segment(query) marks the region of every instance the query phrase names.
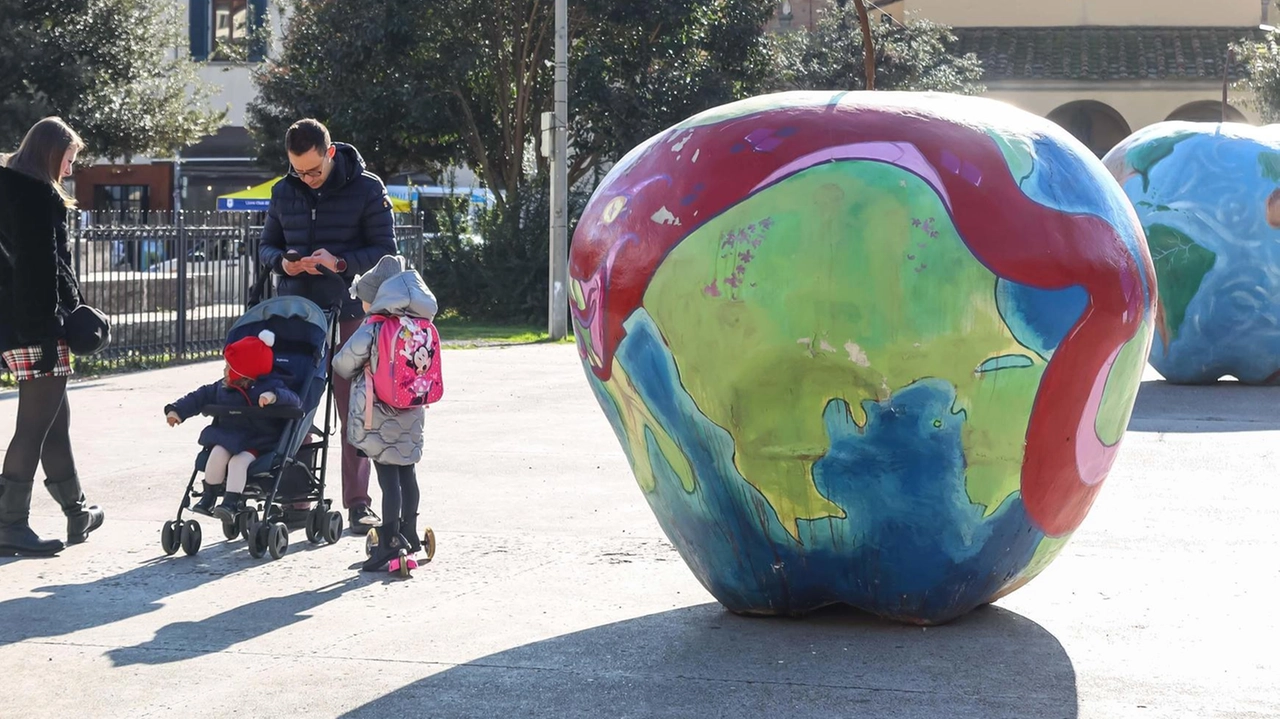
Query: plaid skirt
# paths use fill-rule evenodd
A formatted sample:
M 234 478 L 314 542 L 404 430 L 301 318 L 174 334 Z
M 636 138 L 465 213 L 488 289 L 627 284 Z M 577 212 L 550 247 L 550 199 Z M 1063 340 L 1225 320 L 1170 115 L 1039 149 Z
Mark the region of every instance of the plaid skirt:
M 0 352 L 0 360 L 12 373 L 16 381 L 26 381 L 48 376 L 65 377 L 73 374 L 70 352 L 68 346 L 65 341 L 59 340 L 57 346 L 57 359 L 51 371 L 45 372 L 36 370 L 31 367 L 40 360 L 43 354 L 40 346 L 22 347 L 11 350 Z

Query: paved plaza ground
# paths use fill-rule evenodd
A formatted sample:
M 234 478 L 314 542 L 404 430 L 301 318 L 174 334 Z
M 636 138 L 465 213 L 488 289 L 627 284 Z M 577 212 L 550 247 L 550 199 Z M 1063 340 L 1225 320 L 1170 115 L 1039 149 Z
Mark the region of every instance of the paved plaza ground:
M 538 345 L 453 352 L 446 357 L 447 398 L 428 412 L 428 455 L 420 466 L 424 519 L 438 534 L 438 555 L 408 582 L 358 573 L 364 543 L 349 536 L 334 546 L 311 547 L 297 530 L 288 554 L 279 561 L 253 560 L 242 542 L 226 544 L 210 519 L 199 556 L 164 558 L 158 540 L 161 521 L 173 515 L 195 453 L 200 421 L 169 429 L 160 412 L 165 403 L 221 374 L 215 363 L 82 381 L 72 386 L 73 432 L 86 489 L 107 510 L 107 524 L 87 543 L 48 560 L 0 559 L 0 665 L 6 669 L 0 717 L 339 716 L 404 717 L 851 717 L 1073 719 L 1280 717 L 1280 542 L 1280 389 L 1171 387 L 1152 374 L 1144 384 L 1118 461 L 1090 516 L 1059 559 L 1028 587 L 947 626 L 925 629 L 888 624 L 850 611 L 830 611 L 805 619 L 745 619 L 726 613 L 697 582 L 660 531 L 585 380 L 572 345 Z M 50 497 L 37 487 L 32 523 L 43 535 L 60 535 L 63 521 Z M 0 436 L 10 437 L 17 397 L 0 392 Z

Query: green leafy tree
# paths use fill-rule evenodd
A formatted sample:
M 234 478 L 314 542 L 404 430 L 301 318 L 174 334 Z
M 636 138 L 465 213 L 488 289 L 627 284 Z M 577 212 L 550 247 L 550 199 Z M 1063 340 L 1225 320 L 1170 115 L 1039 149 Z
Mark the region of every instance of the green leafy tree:
M 440 220 L 444 231 L 423 250 L 420 267 L 452 308 L 470 317 L 509 319 L 533 317 L 545 310 L 547 237 L 546 159 L 542 157 L 541 113 L 552 109 L 553 0 L 457 0 L 423 3 L 416 0 L 329 0 L 291 3 L 282 52 L 257 76 L 261 94 L 249 113 L 267 160 L 279 163 L 284 128 L 299 117 L 314 116 L 327 123 L 336 137 L 355 144 L 384 179 L 407 169 L 434 169 L 443 164 L 467 164 L 496 195 L 497 207 L 479 220 L 483 244 L 468 243 L 450 227 L 456 212 Z M 776 53 L 808 37 L 775 38 L 765 31 L 775 0 L 574 0 L 570 6 L 570 180 L 575 183 L 590 177 L 652 135 L 702 110 L 770 90 L 796 86 L 797 74 L 784 72 L 798 59 Z M 905 67 L 927 52 L 946 53 L 946 38 L 941 30 L 933 34 L 887 35 L 906 50 L 885 46 L 885 68 L 921 83 L 942 73 Z M 819 48 L 805 46 L 808 60 L 804 82 L 816 81 Z M 890 57 L 908 51 L 917 55 L 895 68 Z M 586 198 L 580 191 L 571 198 L 571 219 Z M 935 79 L 930 87 L 951 89 L 958 84 Z M 842 39 L 839 48 L 853 54 L 861 49 Z M 832 78 L 833 86 L 856 88 L 856 84 Z M 902 86 L 904 81 L 889 80 L 883 86 Z
M 551 109 L 554 7 L 552 0 L 457 0 L 423 3 L 413 0 L 330 0 L 292 3 L 282 54 L 259 75 L 260 99 L 251 109 L 251 122 L 267 156 L 277 155 L 284 129 L 297 117 L 314 116 L 326 122 L 337 137 L 354 142 L 383 177 L 403 169 L 430 168 L 450 161 L 467 163 L 496 191 L 501 209 L 509 196 L 547 170 L 541 154 L 541 113 Z M 698 111 L 760 91 L 771 63 L 763 27 L 774 5 L 773 0 L 665 0 L 643 3 L 620 0 L 584 0 L 571 5 L 571 180 L 576 182 L 603 163 L 616 159 L 644 138 Z
M 433 56 L 431 38 L 443 33 L 429 24 L 430 6 L 443 3 L 423 3 L 416 0 L 332 0 L 314 3 L 306 0 L 283 3 L 288 17 L 281 54 L 259 69 L 256 79 L 260 94 L 248 107 L 249 122 L 259 146 L 259 156 L 265 163 L 277 165 L 285 161 L 284 134 L 291 123 L 307 116 L 324 121 L 336 140 L 351 142 L 358 148 L 371 170 L 385 179 L 403 171 L 431 169 L 458 157 L 459 137 L 448 108 L 442 99 L 438 68 L 446 59 Z
M 499 210 L 504 210 L 537 171 L 540 160 L 535 150 L 540 132 L 540 113 L 550 109 L 552 85 L 553 29 L 553 2 L 549 0 L 458 0 L 448 3 L 429 3 L 423 14 L 438 31 L 423 39 L 438 85 L 438 96 L 461 140 L 460 158 L 476 171 L 497 196 Z M 513 223 L 519 211 L 506 213 Z
M 904 23 L 887 20 L 872 23 L 875 64 L 875 86 L 877 90 L 941 91 L 976 95 L 984 90 L 980 83 L 982 72 L 981 64 L 973 54 L 959 55 L 955 53 L 956 38 L 949 27 L 923 19 L 909 17 Z M 814 30 L 800 29 L 781 34 L 773 40 L 773 54 L 777 59 L 771 85 L 776 89 L 833 90 L 865 90 L 864 45 L 857 12 L 853 2 L 833 6 L 821 14 Z
M 775 59 L 765 25 L 778 4 L 772 0 L 672 1 L 638 3 L 613 0 L 588 0 L 574 4 L 571 74 L 570 140 L 575 150 L 569 181 L 576 182 L 603 162 L 615 160 L 651 136 L 699 112 L 764 91 L 772 75 Z
M 775 3 L 770 0 L 667 0 L 638 3 L 621 0 L 583 0 L 570 7 L 570 183 L 575 183 L 604 163 L 615 160 L 647 137 L 695 113 L 758 92 L 768 75 L 769 58 L 763 28 Z M 436 56 L 449 59 L 444 76 L 455 120 L 465 139 L 465 159 L 505 196 L 521 186 L 525 177 L 547 170 L 541 155 L 540 113 L 550 109 L 552 95 L 553 3 L 548 0 L 464 0 L 433 5 L 434 26 L 455 28 L 437 49 Z M 457 14 L 483 20 L 465 23 Z
M 1280 44 L 1277 40 L 1280 33 L 1269 32 L 1262 41 L 1238 44 L 1234 49 L 1237 55 L 1245 64 L 1247 69 L 1246 77 L 1238 84 L 1252 93 L 1252 97 L 1246 103 L 1258 112 L 1265 123 L 1274 123 L 1280 121 Z
M 85 137 L 91 156 L 127 160 L 138 155 L 167 155 L 212 133 L 222 124 L 226 113 L 207 111 L 210 88 L 199 79 L 198 66 L 186 54 L 186 15 L 184 6 L 169 0 L 0 0 L 0 147 L 14 148 L 34 121 L 51 114 L 61 115 Z

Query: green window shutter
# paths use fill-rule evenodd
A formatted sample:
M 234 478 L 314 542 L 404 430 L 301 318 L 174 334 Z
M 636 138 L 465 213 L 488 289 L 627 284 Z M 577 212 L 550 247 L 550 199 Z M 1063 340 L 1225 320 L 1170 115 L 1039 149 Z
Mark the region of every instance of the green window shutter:
M 208 59 L 210 52 L 210 32 L 211 10 L 209 0 L 189 0 L 189 42 L 192 59 L 203 62 Z

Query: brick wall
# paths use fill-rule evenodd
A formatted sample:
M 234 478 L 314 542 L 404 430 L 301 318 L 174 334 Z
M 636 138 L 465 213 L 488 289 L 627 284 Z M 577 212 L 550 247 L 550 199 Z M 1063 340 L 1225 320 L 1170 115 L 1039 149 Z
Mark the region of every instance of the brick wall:
M 149 187 L 149 211 L 166 211 L 172 209 L 172 189 L 173 174 L 172 165 L 167 163 L 119 165 L 96 165 L 78 168 L 74 176 L 77 203 L 82 210 L 94 210 L 95 187 L 105 185 L 144 185 Z

